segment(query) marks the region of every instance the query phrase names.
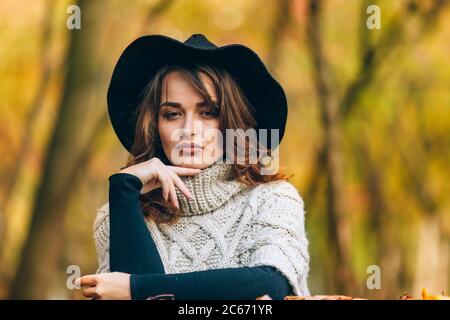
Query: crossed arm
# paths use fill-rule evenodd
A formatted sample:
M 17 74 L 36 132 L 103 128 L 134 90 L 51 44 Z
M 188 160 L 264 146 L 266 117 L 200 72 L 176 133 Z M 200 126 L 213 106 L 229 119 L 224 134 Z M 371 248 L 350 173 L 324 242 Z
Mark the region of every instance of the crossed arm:
M 184 273 L 166 274 L 156 246 L 147 228 L 139 203 L 139 194 L 143 184 L 136 176 L 125 173 L 117 173 L 110 176 L 109 201 L 110 217 L 109 215 L 110 233 L 109 237 L 110 243 L 109 251 L 110 269 L 111 273 L 105 273 L 80 277 L 81 285 L 91 286 L 84 291 L 84 295 L 97 299 L 111 298 L 136 299 L 147 299 L 167 294 L 177 299 L 254 299 L 265 294 L 270 295 L 272 299 L 282 299 L 291 292 L 291 287 L 287 279 L 275 268 L 271 266 L 263 266 L 217 269 Z

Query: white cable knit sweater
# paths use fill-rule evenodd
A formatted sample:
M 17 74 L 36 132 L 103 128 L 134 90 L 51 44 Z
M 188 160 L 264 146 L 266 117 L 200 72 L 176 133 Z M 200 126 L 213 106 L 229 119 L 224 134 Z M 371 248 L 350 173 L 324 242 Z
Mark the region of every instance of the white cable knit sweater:
M 202 170 L 197 176 L 180 176 L 195 199 L 189 200 L 176 188 L 177 193 L 183 215 L 174 225 L 160 225 L 148 220 L 147 225 L 160 255 L 167 274 L 197 271 L 212 269 L 266 265 L 275 267 L 286 276 L 293 288 L 292 295 L 310 296 L 307 284 L 309 265 L 308 242 L 304 227 L 304 205 L 302 199 L 294 186 L 286 181 L 273 181 L 252 188 L 232 179 L 233 173 L 232 165 L 221 162 L 217 162 Z M 99 265 L 96 273 L 109 272 L 109 202 L 98 209 L 94 227 L 94 235 Z

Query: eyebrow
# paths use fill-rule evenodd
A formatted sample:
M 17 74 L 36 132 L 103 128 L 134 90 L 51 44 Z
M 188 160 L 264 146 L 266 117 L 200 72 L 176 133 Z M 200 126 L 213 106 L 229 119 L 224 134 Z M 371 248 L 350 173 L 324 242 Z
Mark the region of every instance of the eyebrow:
M 180 108 L 182 107 L 182 104 L 177 102 L 167 101 L 166 101 L 162 103 L 161 102 L 160 107 L 167 106 L 171 107 Z M 206 101 L 202 101 L 195 104 L 197 105 L 195 106 L 200 107 L 207 106 L 207 102 Z M 215 103 L 217 103 L 214 100 L 212 101 Z

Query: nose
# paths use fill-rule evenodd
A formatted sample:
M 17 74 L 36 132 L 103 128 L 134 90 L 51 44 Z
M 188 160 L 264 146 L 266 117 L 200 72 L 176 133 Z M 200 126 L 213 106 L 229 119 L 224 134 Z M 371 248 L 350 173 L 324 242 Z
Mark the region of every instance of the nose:
M 201 121 L 196 120 L 193 115 L 192 113 L 187 113 L 184 121 L 182 131 L 183 129 L 183 134 L 185 139 L 190 139 L 191 136 L 195 136 L 200 134 L 201 130 Z

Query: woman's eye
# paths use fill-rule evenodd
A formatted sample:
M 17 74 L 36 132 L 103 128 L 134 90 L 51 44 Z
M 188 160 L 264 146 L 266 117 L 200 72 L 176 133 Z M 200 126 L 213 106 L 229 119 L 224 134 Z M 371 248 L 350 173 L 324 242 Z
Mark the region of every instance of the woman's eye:
M 214 117 L 218 116 L 218 113 L 215 111 L 203 111 L 199 114 L 206 116 L 207 117 Z
M 163 114 L 163 117 L 169 119 L 173 118 L 178 115 L 178 112 L 167 112 Z

